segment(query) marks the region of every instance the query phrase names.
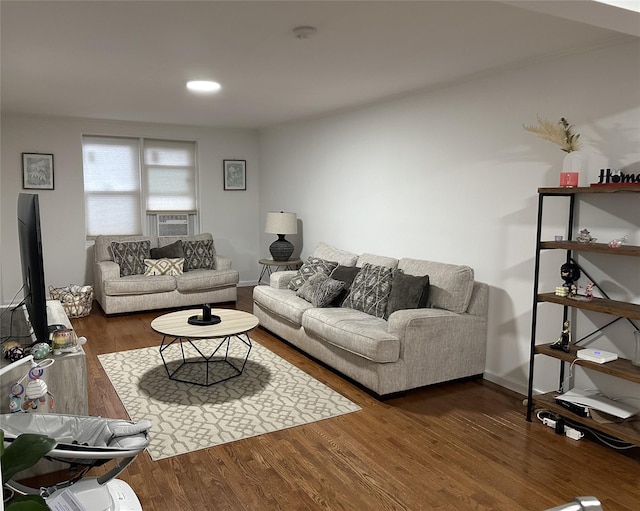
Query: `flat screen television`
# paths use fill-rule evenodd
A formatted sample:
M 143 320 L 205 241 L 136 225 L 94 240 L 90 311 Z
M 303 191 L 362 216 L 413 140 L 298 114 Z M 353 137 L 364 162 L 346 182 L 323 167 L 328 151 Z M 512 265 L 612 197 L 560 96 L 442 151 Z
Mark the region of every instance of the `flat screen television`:
M 28 317 L 36 342 L 49 342 L 45 285 L 38 194 L 19 193 L 18 198 L 17 210 L 19 245 L 22 271 L 24 302 L 28 313 Z

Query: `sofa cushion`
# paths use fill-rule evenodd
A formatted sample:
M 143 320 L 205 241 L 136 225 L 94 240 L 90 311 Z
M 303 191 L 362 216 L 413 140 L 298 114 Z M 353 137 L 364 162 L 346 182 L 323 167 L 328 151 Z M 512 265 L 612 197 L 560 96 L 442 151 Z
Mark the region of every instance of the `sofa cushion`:
M 360 270 L 360 268 L 353 266 L 348 266 L 338 265 L 331 274 L 331 278 L 335 280 L 344 282 L 344 286 L 332 302 L 332 305 L 336 307 L 340 307 L 347 295 L 356 276 Z
M 140 275 L 145 273 L 145 265 L 144 260 L 150 258 L 150 240 L 143 240 L 139 241 L 122 242 L 112 241 L 111 246 L 113 255 L 113 259 L 120 267 L 120 276 Z
M 174 291 L 176 288 L 176 277 L 167 275 L 146 276 L 142 275 L 133 275 L 110 280 L 105 280 L 103 284 L 105 294 L 110 296 L 127 295 L 140 295 Z
M 169 244 L 169 245 L 150 249 L 150 255 L 152 259 L 173 258 L 184 258 L 184 251 L 181 239 Z
M 313 256 L 309 256 L 307 260 L 296 273 L 290 281 L 288 285 L 289 290 L 297 291 L 314 273 L 322 272 L 327 275 L 330 275 L 334 269 L 338 266 L 338 263 Z
M 296 295 L 310 302 L 316 307 L 327 307 L 332 301 L 342 290 L 345 284 L 343 281 L 335 280 L 322 272 L 318 272 L 310 277 L 297 291 Z
M 160 259 L 145 259 L 145 276 L 162 275 L 178 275 L 183 273 L 184 258 L 162 258 Z
M 287 289 L 279 289 L 268 286 L 255 286 L 253 296 L 254 301 L 263 308 L 299 327 L 302 325 L 302 320 L 305 311 L 315 308 L 312 304 L 302 298 L 298 297 L 294 291 Z
M 423 308 L 427 305 L 429 293 L 429 276 L 416 276 L 407 274 L 400 269 L 395 272 L 384 318 L 387 319 L 391 314 L 397 310 Z
M 207 270 L 197 269 L 175 276 L 177 290 L 184 293 L 208 290 L 220 287 L 237 284 L 239 277 L 238 272 L 234 270 Z
M 428 306 L 447 310 L 458 313 L 466 313 L 472 293 L 474 282 L 474 270 L 467 266 L 412 259 L 408 258 L 402 258 L 399 263 L 398 267 L 410 275 L 429 275 L 430 285 Z
M 336 248 L 321 241 L 316 247 L 312 256 L 331 261 L 334 261 L 343 266 L 355 266 L 359 255 Z
M 383 319 L 356 310 L 344 308 L 312 308 L 305 312 L 302 319 L 302 324 L 305 330 L 309 335 L 317 337 L 333 345 L 372 361 L 380 363 L 394 362 L 398 360 L 400 349 L 400 342 L 398 337 L 387 332 L 387 322 Z
M 398 265 L 399 260 L 391 257 L 377 255 L 368 253 L 364 253 L 358 257 L 357 266 L 362 268 L 366 264 L 388 267 L 389 268 L 396 269 Z
M 184 240 L 182 243 L 185 259 L 184 270 L 185 272 L 199 269 L 215 269 L 215 250 L 213 240 Z
M 350 290 L 341 307 L 345 307 L 361 311 L 379 318 L 383 318 L 385 313 L 386 308 L 393 281 L 394 269 L 392 268 L 365 263 L 354 279 Z

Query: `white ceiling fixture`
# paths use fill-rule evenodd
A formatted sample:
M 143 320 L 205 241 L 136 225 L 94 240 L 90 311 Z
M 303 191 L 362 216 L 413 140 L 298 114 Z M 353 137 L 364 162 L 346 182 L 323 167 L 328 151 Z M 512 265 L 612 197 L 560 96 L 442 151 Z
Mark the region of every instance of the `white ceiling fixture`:
M 298 26 L 293 29 L 294 36 L 298 39 L 308 39 L 312 36 L 317 32 L 317 28 L 312 26 Z
M 211 93 L 216 92 L 220 90 L 221 86 L 218 82 L 205 80 L 192 80 L 188 81 L 186 85 L 188 89 L 195 92 L 206 93 Z

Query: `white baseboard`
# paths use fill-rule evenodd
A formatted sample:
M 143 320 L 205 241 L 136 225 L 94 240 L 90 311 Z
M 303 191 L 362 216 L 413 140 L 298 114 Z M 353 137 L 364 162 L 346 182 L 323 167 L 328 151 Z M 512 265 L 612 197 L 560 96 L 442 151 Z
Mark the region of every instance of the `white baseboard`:
M 483 376 L 486 380 L 525 396 L 527 395 L 528 391 L 527 384 L 504 377 L 505 376 L 498 375 L 485 371 Z

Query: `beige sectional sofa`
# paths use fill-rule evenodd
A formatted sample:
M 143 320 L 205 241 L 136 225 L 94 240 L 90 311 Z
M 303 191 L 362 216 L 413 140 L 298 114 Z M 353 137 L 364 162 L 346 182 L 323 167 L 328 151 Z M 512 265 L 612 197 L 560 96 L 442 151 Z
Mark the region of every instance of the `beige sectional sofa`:
M 212 234 L 206 233 L 188 237 L 126 236 L 98 236 L 95 241 L 94 250 L 94 291 L 96 299 L 106 314 L 149 310 L 236 301 L 239 276 L 238 272 L 231 268 L 232 262 L 229 258 L 216 254 Z M 122 266 L 115 261 L 123 257 L 131 259 L 130 254 L 118 252 L 114 258 L 114 246 L 119 249 L 131 243 L 151 250 L 185 246 L 196 247 L 207 246 L 207 252 L 200 260 L 195 257 L 187 258 L 182 262 L 182 272 L 171 271 L 167 274 L 146 275 L 141 273 L 123 275 Z M 159 260 L 149 257 L 145 267 L 148 272 L 151 263 Z M 204 267 L 192 268 L 185 267 L 190 260 L 195 261 L 192 266 L 202 265 Z M 141 256 L 135 255 L 136 263 L 140 263 Z M 173 258 L 174 262 L 181 258 Z
M 411 276 L 429 276 L 427 306 L 392 311 L 386 318 L 349 307 L 349 298 L 339 306 L 316 307 L 300 295 L 302 288 L 295 292 L 289 285 L 292 279 L 300 278 L 300 273 L 287 271 L 272 273 L 269 286 L 256 286 L 253 293 L 254 311 L 262 326 L 317 359 L 381 396 L 423 386 L 482 374 L 484 370 L 487 337 L 488 285 L 474 281 L 474 272 L 470 267 L 408 258 L 398 259 L 370 254 L 353 254 L 320 242 L 313 254 L 314 258 L 338 263 L 338 268 L 353 266 L 373 268 L 392 268 L 393 272 Z M 354 293 L 354 283 L 349 293 Z

